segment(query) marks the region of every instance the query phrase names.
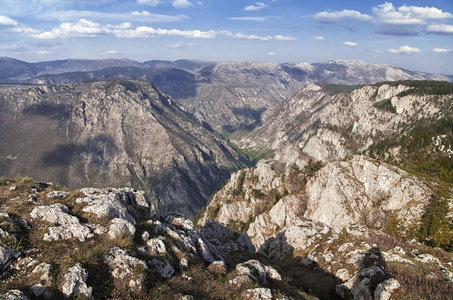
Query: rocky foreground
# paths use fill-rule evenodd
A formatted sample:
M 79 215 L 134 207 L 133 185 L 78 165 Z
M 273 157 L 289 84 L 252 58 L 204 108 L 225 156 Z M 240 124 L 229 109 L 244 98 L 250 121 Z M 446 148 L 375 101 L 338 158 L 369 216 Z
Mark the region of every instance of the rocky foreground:
M 191 221 L 178 214 L 164 213 L 150 216 L 150 202 L 145 193 L 130 189 L 83 189 L 74 191 L 26 179 L 9 180 L 2 178 L 0 182 L 0 268 L 1 274 L 0 299 L 47 299 L 66 298 L 89 299 L 364 299 L 449 299 L 453 290 L 453 255 L 440 249 L 428 247 L 415 241 L 403 242 L 379 231 L 355 225 L 345 227 L 340 231 L 323 223 L 302 219 L 295 221 L 275 237 L 269 238 L 258 249 L 248 235 L 237 232 L 213 220 L 208 220 L 198 231 Z

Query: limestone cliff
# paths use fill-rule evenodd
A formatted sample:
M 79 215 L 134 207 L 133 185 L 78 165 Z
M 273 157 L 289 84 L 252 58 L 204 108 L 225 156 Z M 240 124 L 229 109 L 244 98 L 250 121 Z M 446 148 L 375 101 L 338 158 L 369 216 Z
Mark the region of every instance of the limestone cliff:
M 191 214 L 204 205 L 214 190 L 219 188 L 232 172 L 247 164 L 247 159 L 239 154 L 217 134 L 185 111 L 180 105 L 149 82 L 126 80 L 111 80 L 79 83 L 70 85 L 31 87 L 5 88 L 0 90 L 0 136 L 2 141 L 0 145 L 1 175 L 17 176 L 24 175 L 75 187 L 91 186 L 98 187 L 127 185 L 147 191 L 158 209 L 178 211 Z
M 414 82 L 402 82 L 398 84 L 379 84 L 362 87 L 344 87 L 321 84 L 310 84 L 283 102 L 266 111 L 261 118 L 261 125 L 249 133 L 244 135 L 235 137 L 233 141 L 242 148 L 255 153 L 273 153 L 275 158 L 290 165 L 295 162 L 302 166 L 307 162 L 310 157 L 324 162 L 338 160 L 365 150 L 372 145 L 386 138 L 407 135 L 416 125 L 452 116 L 452 94 L 437 95 L 412 93 Z
M 429 201 L 433 192 L 424 181 L 396 167 L 361 156 L 356 156 L 345 161 L 329 163 L 311 177 L 295 169 L 276 170 L 267 162 L 260 163 L 257 167 L 239 171 L 231 176 L 230 180 L 221 191 L 217 192 L 208 206 L 199 224 L 204 224 L 212 218 L 237 230 L 242 230 L 248 234 L 255 246 L 259 249 L 265 241 L 294 226 L 303 225 L 308 228 L 319 226 L 328 226 L 329 230 L 339 232 L 344 228 L 354 225 L 358 225 L 371 229 L 383 229 L 391 218 L 397 218 L 406 224 L 419 222 L 423 214 L 425 206 Z M 324 225 L 315 225 L 317 222 Z

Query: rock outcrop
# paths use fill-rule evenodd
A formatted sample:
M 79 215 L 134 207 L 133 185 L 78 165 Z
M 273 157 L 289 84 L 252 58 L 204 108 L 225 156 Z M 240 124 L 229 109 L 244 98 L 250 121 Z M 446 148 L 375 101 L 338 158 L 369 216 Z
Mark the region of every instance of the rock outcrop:
M 0 249 L 2 278 L 0 298 L 11 299 L 41 298 L 54 299 L 67 297 L 102 298 L 158 298 L 163 297 L 189 299 L 205 298 L 228 299 L 240 296 L 245 299 L 279 299 L 315 297 L 329 299 L 399 299 L 405 293 L 424 295 L 437 295 L 445 293 L 452 281 L 451 254 L 414 242 L 402 242 L 377 230 L 357 225 L 346 226 L 340 231 L 321 222 L 308 219 L 292 208 L 300 195 L 306 194 L 311 181 L 324 176 L 320 171 L 308 181 L 307 187 L 295 183 L 305 177 L 294 171 L 279 180 L 293 192 L 278 199 L 270 209 L 262 212 L 248 228 L 262 234 L 250 237 L 246 234 L 235 231 L 211 219 L 198 231 L 193 223 L 178 213 L 159 213 L 151 217 L 146 203 L 136 199 L 143 193 L 126 189 L 84 189 L 77 191 L 64 190 L 67 194 L 57 197 L 46 197 L 53 187 L 41 185 L 30 180 L 0 181 L 0 192 L 8 199 L 0 208 L 2 243 Z M 89 229 L 91 235 L 81 241 L 76 235 L 55 241 L 47 241 L 42 237 L 50 228 L 78 224 Z M 132 235 L 125 232 L 112 236 L 112 224 L 129 224 Z M 282 226 L 272 233 L 256 220 L 262 217 L 271 226 Z M 243 192 L 254 191 L 245 184 L 260 184 L 252 178 L 243 179 Z M 263 168 L 262 179 L 276 183 L 269 175 L 276 170 Z M 357 157 L 348 162 L 359 166 L 373 162 Z M 436 286 L 436 290 L 422 291 L 420 287 Z M 34 194 L 35 202 L 29 203 L 30 191 Z M 95 203 L 99 211 L 91 209 L 90 203 Z M 14 183 L 18 189 L 9 190 Z M 414 279 L 421 284 L 414 287 Z M 265 184 L 262 191 L 267 193 Z M 375 170 L 370 166 L 365 169 Z

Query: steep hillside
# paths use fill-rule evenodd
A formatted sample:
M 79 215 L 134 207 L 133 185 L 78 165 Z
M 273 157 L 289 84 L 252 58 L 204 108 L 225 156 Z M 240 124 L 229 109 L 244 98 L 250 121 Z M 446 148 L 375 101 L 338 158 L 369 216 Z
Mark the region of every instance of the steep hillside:
M 148 191 L 151 200 L 159 209 L 183 212 L 191 214 L 204 205 L 214 190 L 219 188 L 231 173 L 248 163 L 247 159 L 241 156 L 214 132 L 200 123 L 192 116 L 185 112 L 181 106 L 147 81 L 110 80 L 79 83 L 70 85 L 32 87 L 4 88 L 0 90 L 0 174 L 11 176 L 23 175 L 74 187 L 92 186 L 99 187 L 127 185 Z
M 408 135 L 417 125 L 427 126 L 445 118 L 450 118 L 453 112 L 453 84 L 445 82 L 406 81 L 393 83 L 382 83 L 370 86 L 356 87 L 319 84 L 310 84 L 285 101 L 266 111 L 261 118 L 261 125 L 250 132 L 233 135 L 232 140 L 240 147 L 256 155 L 274 155 L 275 159 L 283 161 L 289 165 L 295 162 L 302 166 L 311 158 L 325 162 L 342 159 L 350 155 L 364 152 L 372 145 L 389 138 Z M 394 149 L 393 157 L 403 148 Z M 435 85 L 439 85 L 439 91 Z
M 449 299 L 453 282 L 452 254 L 414 242 L 403 242 L 384 233 L 351 225 L 340 233 L 319 222 L 296 219 L 274 238 L 269 238 L 260 249 L 256 249 L 248 236 L 210 220 L 198 231 L 192 222 L 175 213 L 149 214 L 152 207 L 144 192 L 127 188 L 92 189 L 73 190 L 27 179 L 0 179 L 0 298 L 5 299 L 260 299 L 304 299 L 308 300 L 355 299 L 431 299 L 436 300 Z

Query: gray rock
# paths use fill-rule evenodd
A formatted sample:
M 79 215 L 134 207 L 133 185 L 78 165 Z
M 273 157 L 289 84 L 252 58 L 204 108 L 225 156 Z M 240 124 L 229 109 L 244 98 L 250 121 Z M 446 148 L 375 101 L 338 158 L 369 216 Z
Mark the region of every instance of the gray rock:
M 272 298 L 272 293 L 270 289 L 268 288 L 257 288 L 253 289 L 249 289 L 245 291 L 242 295 L 245 298 L 243 299 L 256 300 L 271 300 Z
M 215 261 L 211 263 L 208 267 L 208 270 L 213 273 L 220 274 L 226 274 L 227 272 L 227 267 L 225 262 L 220 260 L 219 261 Z
M 40 280 L 44 282 L 49 283 L 51 279 L 50 277 L 51 265 L 47 263 L 41 263 L 34 268 L 32 272 L 34 274 L 41 274 L 40 279 Z
M 267 267 L 257 260 L 249 260 L 249 261 L 242 263 L 236 265 L 236 270 L 239 276 L 248 276 L 252 281 L 253 282 L 262 284 L 266 284 L 267 282 L 266 278 L 267 278 L 268 273 L 266 269 L 266 268 Z M 276 277 L 274 270 L 276 273 L 276 270 L 272 268 L 272 276 Z
M 255 253 L 255 248 L 248 236 L 240 233 L 236 233 L 231 229 L 222 225 L 216 221 L 210 219 L 202 228 L 200 231 L 200 236 L 206 239 L 211 244 L 215 246 L 221 256 L 225 256 L 233 252 L 238 251 L 246 251 L 250 253 Z M 232 238 L 236 235 L 238 235 L 238 238 Z
M 128 236 L 133 237 L 135 234 L 136 230 L 134 225 L 126 220 L 121 218 L 116 218 L 111 221 L 111 223 L 109 227 L 108 235 L 110 239 L 113 239 L 124 236 Z
M 110 249 L 107 256 L 104 257 L 104 262 L 109 266 L 111 274 L 114 278 L 123 279 L 129 276 L 134 275 L 134 270 L 138 267 L 144 270 L 148 270 L 147 264 L 143 261 L 135 257 L 130 256 L 128 252 L 118 247 L 113 247 L 115 248 Z M 142 280 L 141 276 L 138 280 Z
M 34 208 L 30 214 L 31 218 L 43 220 L 57 225 L 61 225 L 79 223 L 78 219 L 74 216 L 69 215 L 69 209 L 65 206 L 59 203 L 48 206 L 41 206 Z
M 87 298 L 91 298 L 92 288 L 87 286 L 86 281 L 88 276 L 88 272 L 84 269 L 80 263 L 68 269 L 66 274 L 64 276 L 64 280 L 62 288 L 62 292 L 66 297 L 77 296 L 79 295 Z
M 131 223 L 135 225 L 136 221 L 128 211 L 127 207 L 122 203 L 118 200 L 111 196 L 107 196 L 104 198 L 95 200 L 83 201 L 79 199 L 75 201 L 82 202 L 86 202 L 89 204 L 83 208 L 84 213 L 85 212 L 91 213 L 100 218 L 106 217 L 112 220 L 116 218 L 120 218 L 126 220 Z
M 148 231 L 144 231 L 142 234 L 142 236 L 141 236 L 143 241 L 145 241 L 145 242 L 149 240 L 150 236 L 149 232 Z
M 399 282 L 394 278 L 390 278 L 390 279 L 380 283 L 377 287 L 374 293 L 374 299 L 377 300 L 389 300 L 394 290 L 399 288 L 401 286 Z
M 26 296 L 25 296 L 23 292 L 19 290 L 10 290 L 4 293 L 5 294 L 0 295 L 0 299 L 5 300 L 26 300 L 30 299 Z
M 69 196 L 70 194 L 69 192 L 61 191 L 52 191 L 46 194 L 47 199 L 48 198 L 60 198 Z
M 149 251 L 150 254 L 153 255 L 159 255 L 166 254 L 167 252 L 166 247 L 164 243 L 161 239 L 157 238 L 153 238 L 153 239 L 148 240 L 147 244 Z
M 71 224 L 66 224 L 61 226 L 55 227 L 49 227 L 49 232 L 44 234 L 44 240 L 46 241 L 61 240 L 65 240 L 69 239 L 76 238 L 80 241 L 83 242 L 88 238 L 94 237 L 91 231 L 87 226 L 76 223 Z
M 0 244 L 0 269 L 5 269 L 11 265 L 13 261 L 19 257 L 20 256 L 20 252 L 19 252 L 14 249 L 10 247 L 4 246 Z
M 149 262 L 149 265 L 155 268 L 156 270 L 162 277 L 167 278 L 171 278 L 175 271 L 174 269 L 168 261 L 167 259 L 165 262 L 158 260 L 154 258 L 153 260 Z

